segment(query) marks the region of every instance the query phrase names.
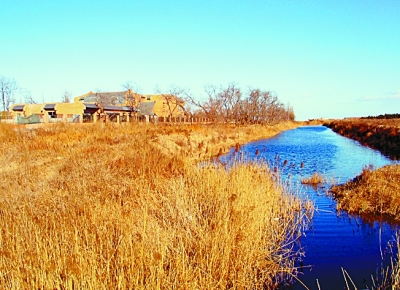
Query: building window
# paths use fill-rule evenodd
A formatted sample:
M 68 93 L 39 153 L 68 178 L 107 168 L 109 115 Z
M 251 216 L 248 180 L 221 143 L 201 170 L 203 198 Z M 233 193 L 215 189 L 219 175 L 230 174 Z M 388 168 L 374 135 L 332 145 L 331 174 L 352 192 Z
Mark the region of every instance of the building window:
M 150 101 L 151 100 L 151 96 L 149 95 L 147 95 L 147 100 Z

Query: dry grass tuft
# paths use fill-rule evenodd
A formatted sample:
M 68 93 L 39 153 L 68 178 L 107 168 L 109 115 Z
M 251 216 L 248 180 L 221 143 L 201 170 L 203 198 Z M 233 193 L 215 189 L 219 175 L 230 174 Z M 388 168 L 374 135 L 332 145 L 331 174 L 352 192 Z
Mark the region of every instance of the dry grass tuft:
M 339 186 L 334 186 L 331 190 L 337 200 L 337 205 L 338 209 L 343 209 L 353 213 L 364 214 L 369 214 L 386 215 L 391 217 L 398 221 L 400 220 L 400 165 L 389 165 L 375 170 L 371 167 L 365 167 L 362 173 L 353 180 Z
M 323 175 L 317 172 L 315 172 L 311 177 L 307 178 L 303 178 L 301 181 L 302 184 L 312 185 L 314 186 L 322 184 L 324 182 L 324 178 Z
M 293 262 L 294 243 L 307 223 L 313 205 L 298 199 L 273 182 L 266 169 L 257 164 L 239 165 L 228 171 L 218 166 L 196 166 L 184 150 L 170 151 L 159 137 L 181 135 L 188 140 L 192 134 L 204 135 L 203 145 L 194 144 L 193 148 L 203 150 L 211 145 L 207 139 L 212 128 L 160 126 L 145 126 L 135 125 L 117 126 L 110 124 L 66 125 L 62 124 L 32 130 L 0 124 L 0 161 L 3 165 L 0 172 L 0 289 L 196 289 L 273 288 L 288 275 L 295 273 Z M 176 147 L 189 146 L 187 142 L 175 142 Z M 229 136 L 229 129 L 223 133 Z

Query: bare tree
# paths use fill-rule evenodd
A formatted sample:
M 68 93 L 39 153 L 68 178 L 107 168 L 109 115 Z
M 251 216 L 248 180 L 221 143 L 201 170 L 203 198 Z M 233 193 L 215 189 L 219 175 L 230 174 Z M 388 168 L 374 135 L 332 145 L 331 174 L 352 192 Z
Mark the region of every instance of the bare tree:
M 185 106 L 185 97 L 189 94 L 187 90 L 183 88 L 176 86 L 171 86 L 167 93 L 160 93 L 160 91 L 157 87 L 156 91 L 163 96 L 165 104 L 166 104 L 168 111 L 168 118 L 170 118 L 175 114 L 179 114 L 181 111 L 184 115 L 188 115 L 187 114 Z
M 126 105 L 130 107 L 132 109 L 137 108 L 140 102 L 141 102 L 141 98 L 140 89 L 137 84 L 133 84 L 132 82 L 128 81 L 126 83 L 122 85 L 123 88 L 127 90 L 126 95 Z
M 19 90 L 18 86 L 15 80 L 13 79 L 9 79 L 4 76 L 0 76 L 0 88 L 1 98 L 3 109 L 4 111 L 8 111 L 11 104 L 15 102 L 15 98 L 14 97 L 15 93 Z
M 199 110 L 195 110 L 195 114 L 202 117 L 210 117 L 211 113 L 211 110 L 209 104 L 206 102 L 202 103 L 201 101 L 197 101 L 193 95 L 187 91 L 186 91 L 184 95 L 184 99 L 187 103 L 196 107 L 200 109 Z
M 71 92 L 70 92 L 66 90 L 65 90 L 62 96 L 61 101 L 63 103 L 70 103 L 71 99 L 71 94 L 72 96 Z
M 289 105 L 285 106 L 279 101 L 277 96 L 273 92 L 249 88 L 247 93 L 243 93 L 237 84 L 231 83 L 226 87 L 220 86 L 219 88 L 214 85 L 207 85 L 204 87 L 207 98 L 205 101 L 197 101 L 194 96 L 187 91 L 177 87 L 172 87 L 169 94 L 163 95 L 171 116 L 173 111 L 177 105 L 171 96 L 181 96 L 189 104 L 195 106 L 194 115 L 197 117 L 206 117 L 214 121 L 231 122 L 241 124 L 253 124 L 272 125 L 283 121 L 294 120 L 294 113 L 293 108 Z
M 260 121 L 261 118 L 262 120 L 262 115 L 260 114 L 263 110 L 263 93 L 261 90 L 257 89 L 249 89 L 247 101 L 246 119 L 246 123 L 256 123 Z
M 38 103 L 34 100 L 30 91 L 24 90 L 23 95 L 24 93 L 25 99 L 25 103 L 30 104 L 36 104 Z
M 238 106 L 241 100 L 242 94 L 241 90 L 236 84 L 230 83 L 226 89 L 221 86 L 219 92 L 216 97 L 217 97 L 220 113 L 223 117 L 225 122 L 230 122 L 235 121 L 239 111 Z
M 295 119 L 295 115 L 293 107 L 288 103 L 286 108 L 287 116 L 287 120 L 290 121 L 294 121 Z
M 235 122 L 239 120 L 241 115 L 243 114 L 241 105 L 243 107 L 242 94 L 241 90 L 236 84 L 230 83 L 227 88 L 222 87 L 218 88 L 214 85 L 205 85 L 205 91 L 209 99 L 203 104 L 198 107 L 203 108 L 204 112 L 208 115 L 208 117 L 214 120 L 226 122 Z

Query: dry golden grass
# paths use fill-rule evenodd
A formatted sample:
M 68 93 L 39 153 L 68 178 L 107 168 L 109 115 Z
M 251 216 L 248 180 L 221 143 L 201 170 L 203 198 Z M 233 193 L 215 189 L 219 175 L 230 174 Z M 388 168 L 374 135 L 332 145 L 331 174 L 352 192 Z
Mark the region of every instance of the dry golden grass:
M 391 217 L 398 221 L 400 220 L 400 165 L 389 165 L 375 170 L 370 167 L 364 168 L 362 174 L 358 176 L 353 180 L 341 186 L 334 186 L 331 190 L 337 200 L 337 205 L 338 209 L 343 209 L 352 213 L 365 214 L 371 214 L 386 215 Z
M 378 150 L 385 155 L 395 159 L 400 159 L 400 119 L 359 119 L 355 118 L 353 119 L 336 120 L 327 122 L 323 124 L 339 134 L 357 141 L 362 144 Z
M 194 125 L 189 127 L 185 126 L 166 126 L 160 131 L 155 133 L 156 135 L 154 141 L 160 149 L 168 154 L 173 154 L 178 151 L 193 159 L 201 160 L 205 160 L 216 155 L 220 152 L 226 152 L 231 148 L 244 143 L 274 136 L 284 130 L 293 129 L 301 125 L 300 123 L 291 122 L 287 122 L 271 126 L 263 126 L 259 125 L 243 126 L 239 127 L 234 125 L 226 124 L 219 124 L 202 126 L 200 125 Z
M 329 120 L 325 121 L 325 123 L 344 124 L 351 126 L 352 125 L 372 126 L 377 127 L 377 126 L 384 127 L 396 128 L 400 128 L 400 119 L 376 119 L 356 118 L 347 118 L 345 119 L 339 119 Z
M 32 130 L 0 124 L 0 180 L 0 289 L 245 289 L 274 288 L 280 280 L 295 273 L 292 259 L 294 242 L 299 236 L 311 213 L 312 205 L 297 198 L 272 181 L 268 169 L 258 164 L 239 165 L 228 171 L 214 165 L 198 167 L 190 157 L 188 142 L 175 142 L 177 151 L 172 154 L 159 137 L 178 134 L 193 142 L 190 136 L 195 133 L 206 137 L 213 132 L 213 128 L 154 126 L 141 124 L 121 126 L 99 124 L 79 125 L 56 125 Z M 192 153 L 196 155 L 207 146 L 199 141 Z M 232 132 L 225 128 L 227 141 Z M 220 144 L 209 139 L 208 146 Z M 225 138 L 220 134 L 214 136 L 215 140 Z
M 324 182 L 324 178 L 323 175 L 317 172 L 315 172 L 311 177 L 307 178 L 307 177 L 302 179 L 301 182 L 302 184 L 306 184 L 315 186 L 323 183 Z

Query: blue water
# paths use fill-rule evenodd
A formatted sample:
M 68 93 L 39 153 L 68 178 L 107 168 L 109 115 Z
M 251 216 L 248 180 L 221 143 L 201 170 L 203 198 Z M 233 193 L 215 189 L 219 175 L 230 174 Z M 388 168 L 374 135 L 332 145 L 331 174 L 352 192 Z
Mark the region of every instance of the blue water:
M 279 171 L 283 180 L 290 183 L 290 187 L 314 202 L 316 210 L 310 228 L 300 240 L 305 256 L 298 259 L 297 264 L 302 273 L 299 277 L 306 287 L 297 282 L 289 289 L 347 289 L 342 269 L 346 270 L 358 289 L 369 288 L 373 287 L 371 275 L 374 279 L 380 276 L 376 274 L 381 265 L 386 264 L 391 255 L 390 242 L 394 241 L 397 227 L 381 221 L 367 220 L 341 212 L 336 211 L 336 203 L 328 192 L 330 182 L 342 183 L 356 176 L 362 172 L 363 167 L 371 165 L 377 168 L 394 162 L 377 151 L 363 146 L 357 142 L 341 136 L 323 126 L 307 126 L 284 132 L 271 139 L 262 140 L 242 145 L 239 153 L 233 149 L 226 155 L 220 158 L 222 162 L 229 162 L 235 159 L 265 162 L 272 168 Z M 300 181 L 305 177 L 309 177 L 316 172 L 323 174 L 329 181 L 325 186 L 314 188 L 310 186 L 301 185 Z M 353 284 L 348 280 L 349 285 Z

